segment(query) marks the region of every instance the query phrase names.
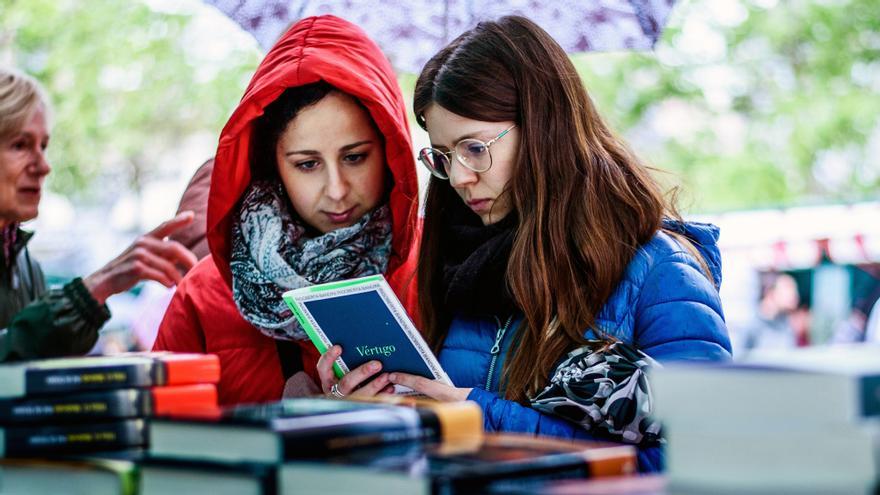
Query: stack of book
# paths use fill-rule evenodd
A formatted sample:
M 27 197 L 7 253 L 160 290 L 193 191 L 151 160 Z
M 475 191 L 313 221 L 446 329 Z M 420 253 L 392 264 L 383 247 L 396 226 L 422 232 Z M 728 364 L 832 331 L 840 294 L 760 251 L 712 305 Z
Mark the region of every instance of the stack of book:
M 220 414 L 216 388 L 220 375 L 219 361 L 215 355 L 159 353 L 141 353 L 124 355 L 42 360 L 0 365 L 0 493 L 93 493 L 127 493 L 136 488 L 135 463 L 131 460 L 140 458 L 148 440 L 148 420 L 159 417 L 216 417 Z M 110 491 L 102 491 L 102 487 L 117 487 Z
M 669 365 L 654 372 L 651 381 L 657 401 L 657 414 L 663 422 L 668 441 L 667 457 L 670 485 L 683 492 L 770 493 L 874 493 L 880 480 L 878 464 L 880 427 L 880 347 L 864 345 L 825 347 L 754 353 L 746 361 L 719 365 Z
M 560 478 L 629 474 L 635 472 L 636 452 L 631 446 L 538 439 L 532 436 L 495 435 L 483 433 L 481 409 L 472 402 L 444 403 L 397 398 L 384 402 L 356 402 L 311 398 L 287 400 L 267 405 L 236 407 L 225 412 L 223 418 L 212 420 L 158 420 L 151 422 L 149 459 L 143 463 L 141 475 L 142 494 L 147 495 L 198 490 L 216 495 L 235 485 L 235 493 L 259 494 L 336 493 L 467 493 L 486 491 L 494 481 L 520 479 L 524 482 Z
M 370 449 L 357 449 L 318 460 L 310 459 L 292 460 L 279 467 L 278 494 L 293 495 L 301 493 L 384 495 L 395 493 L 419 495 L 444 494 L 507 493 L 512 484 L 531 493 L 552 480 L 610 477 L 636 474 L 636 452 L 633 446 L 598 442 L 572 441 L 513 434 L 486 433 L 480 441 L 451 444 L 396 444 Z
M 480 440 L 482 436 L 482 415 L 478 405 L 469 402 L 424 404 L 419 406 L 383 403 L 368 403 L 317 398 L 300 398 L 259 405 L 246 405 L 228 408 L 220 418 L 160 419 L 152 420 L 149 435 L 148 459 L 142 464 L 141 481 L 143 494 L 187 492 L 195 487 L 207 493 L 223 493 L 231 486 L 236 486 L 234 493 L 277 494 L 278 467 L 293 459 L 322 459 L 333 454 L 370 447 L 410 442 L 417 444 L 433 442 L 450 443 L 465 438 Z

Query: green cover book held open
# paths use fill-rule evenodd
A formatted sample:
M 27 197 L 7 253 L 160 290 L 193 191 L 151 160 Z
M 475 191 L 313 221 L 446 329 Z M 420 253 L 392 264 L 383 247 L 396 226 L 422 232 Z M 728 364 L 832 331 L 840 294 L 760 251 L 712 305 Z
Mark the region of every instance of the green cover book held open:
M 316 285 L 286 292 L 283 297 L 314 344 L 322 354 L 338 343 L 344 351 L 333 367 L 339 377 L 366 362 L 376 360 L 382 362 L 383 370 L 389 372 L 403 372 L 434 379 L 452 386 L 451 382 L 383 276 L 375 275 L 361 278 Z M 397 385 L 396 393 L 411 393 L 409 389 Z

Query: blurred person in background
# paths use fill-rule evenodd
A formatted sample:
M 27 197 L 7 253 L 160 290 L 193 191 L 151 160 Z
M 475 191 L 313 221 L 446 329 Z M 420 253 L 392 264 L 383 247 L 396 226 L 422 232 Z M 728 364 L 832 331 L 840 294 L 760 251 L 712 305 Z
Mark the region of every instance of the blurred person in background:
M 139 238 L 119 256 L 94 273 L 84 278 L 76 278 L 60 288 L 48 290 L 39 264 L 29 254 L 27 244 L 33 234 L 20 228 L 21 223 L 37 217 L 44 179 L 52 171 L 45 154 L 50 138 L 49 123 L 50 105 L 43 89 L 36 80 L 16 70 L 0 67 L 0 244 L 0 361 L 84 354 L 96 343 L 99 328 L 111 317 L 105 302 L 110 296 L 127 290 L 142 280 L 154 280 L 168 286 L 176 284 L 197 261 L 194 255 L 178 242 L 167 240 L 166 236 L 193 221 L 192 212 L 182 213 Z
M 789 274 L 774 272 L 769 272 L 761 275 L 761 284 L 759 304 L 755 315 L 751 322 L 741 330 L 740 340 L 743 350 L 743 355 L 750 350 L 758 348 L 787 348 L 796 347 L 803 344 L 808 333 L 808 326 L 803 325 L 803 314 L 799 312 L 800 298 L 796 280 Z M 793 314 L 799 324 L 795 326 L 793 319 Z
M 865 338 L 865 334 L 868 317 L 867 311 L 871 310 L 869 305 L 866 309 L 862 298 L 854 304 L 846 318 L 838 322 L 834 327 L 831 339 L 831 344 L 843 344 L 864 342 Z
M 871 322 L 872 309 L 880 297 L 880 283 L 871 289 L 856 296 L 851 309 L 847 317 L 834 326 L 831 342 L 833 344 L 840 344 L 870 342 L 869 327 L 871 323 L 876 324 L 876 320 L 880 315 L 874 314 L 875 321 Z
M 863 301 L 866 303 L 863 307 L 865 312 L 865 324 L 863 334 L 863 341 L 867 343 L 880 343 L 880 286 L 877 286 L 872 293 Z

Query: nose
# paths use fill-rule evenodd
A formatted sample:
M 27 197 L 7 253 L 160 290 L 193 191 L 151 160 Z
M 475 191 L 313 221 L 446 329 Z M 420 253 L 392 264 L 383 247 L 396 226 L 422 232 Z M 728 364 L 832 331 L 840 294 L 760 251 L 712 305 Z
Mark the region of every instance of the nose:
M 51 166 L 48 161 L 46 154 L 46 150 L 38 147 L 35 151 L 33 160 L 30 166 L 31 173 L 41 177 L 49 174 L 51 170 Z
M 343 168 L 340 164 L 335 164 L 335 166 L 328 166 L 327 169 L 328 173 L 327 182 L 325 189 L 325 193 L 328 198 L 334 201 L 340 201 L 344 199 L 351 189 L 349 180 Z
M 463 187 L 469 185 L 478 181 L 478 173 L 471 170 L 466 167 L 459 162 L 456 156 L 451 162 L 451 164 L 448 175 L 450 184 L 455 188 Z

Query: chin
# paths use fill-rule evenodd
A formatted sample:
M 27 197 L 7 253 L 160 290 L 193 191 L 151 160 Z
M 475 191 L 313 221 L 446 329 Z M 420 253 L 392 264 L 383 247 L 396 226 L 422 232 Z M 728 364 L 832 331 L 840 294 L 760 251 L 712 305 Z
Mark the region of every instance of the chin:
M 21 223 L 27 222 L 36 219 L 38 215 L 38 211 L 36 210 L 32 210 L 34 211 L 27 212 L 23 212 L 16 221 L 16 222 Z
M 494 214 L 486 214 L 480 217 L 485 227 L 486 226 L 491 225 L 501 220 L 505 216 L 492 213 Z

